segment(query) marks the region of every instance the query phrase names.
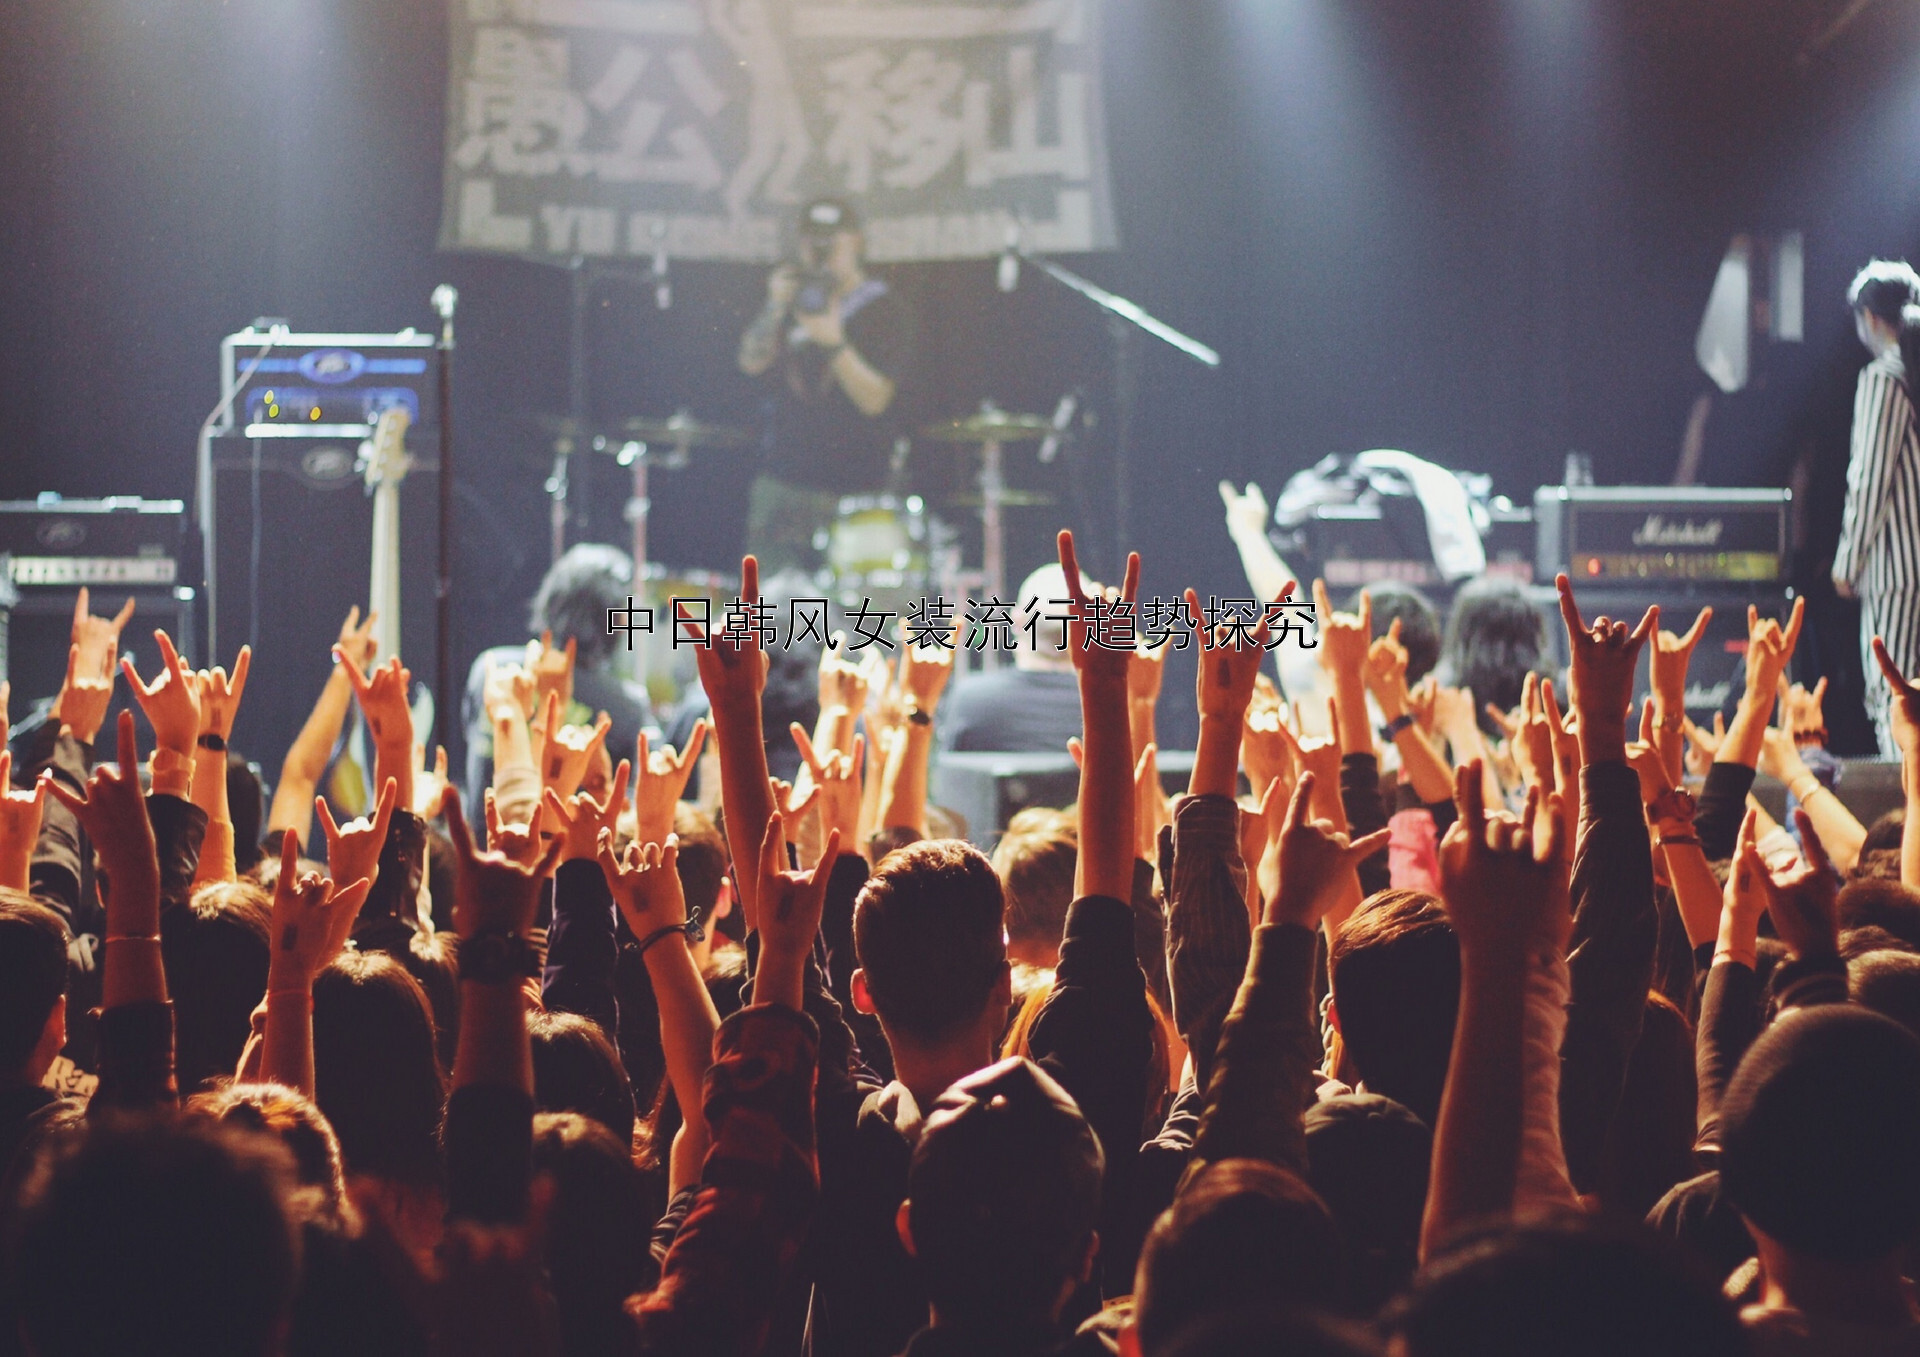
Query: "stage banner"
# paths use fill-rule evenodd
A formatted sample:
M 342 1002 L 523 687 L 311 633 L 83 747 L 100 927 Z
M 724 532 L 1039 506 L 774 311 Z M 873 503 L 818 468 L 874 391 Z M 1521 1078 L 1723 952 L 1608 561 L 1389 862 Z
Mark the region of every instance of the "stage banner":
M 1002 252 L 1013 232 L 1032 251 L 1067 252 L 1114 248 L 1100 76 L 1099 0 L 451 0 L 451 50 L 441 247 L 547 258 L 649 256 L 770 262 L 786 253 L 797 206 L 813 196 L 844 197 L 864 216 L 870 258 L 893 262 L 984 257 Z

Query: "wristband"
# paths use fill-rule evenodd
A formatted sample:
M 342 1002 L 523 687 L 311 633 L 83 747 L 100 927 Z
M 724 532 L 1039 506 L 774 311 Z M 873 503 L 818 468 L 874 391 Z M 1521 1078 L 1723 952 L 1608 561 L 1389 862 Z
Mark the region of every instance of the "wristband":
M 218 752 L 225 752 L 228 747 L 225 737 L 213 732 L 206 732 L 199 735 L 196 742 L 198 748 Z
M 932 715 L 916 706 L 908 709 L 906 713 L 906 721 L 910 724 L 918 726 L 930 726 L 933 722 Z
M 1403 711 L 1400 715 L 1380 726 L 1377 731 L 1385 742 L 1392 743 L 1400 733 L 1413 727 L 1417 719 L 1411 711 Z
M 699 917 L 693 917 L 680 924 L 663 926 L 651 932 L 637 943 L 637 954 L 642 957 L 657 943 L 674 934 L 681 934 L 690 944 L 703 940 L 706 935 Z
M 517 932 L 502 929 L 479 933 L 462 941 L 458 950 L 458 972 L 460 980 L 488 984 L 498 984 L 538 976 L 541 970 L 540 952 L 530 940 Z
M 1663 835 L 1658 837 L 1658 846 L 1664 849 L 1669 847 L 1685 845 L 1698 847 L 1701 843 L 1697 835 Z

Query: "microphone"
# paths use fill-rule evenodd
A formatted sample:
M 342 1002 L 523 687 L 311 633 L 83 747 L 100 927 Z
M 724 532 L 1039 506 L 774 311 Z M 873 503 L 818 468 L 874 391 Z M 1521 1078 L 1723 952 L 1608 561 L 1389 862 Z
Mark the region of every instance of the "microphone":
M 1080 396 L 1077 391 L 1071 391 L 1062 397 L 1057 405 L 1051 421 L 1050 430 L 1040 445 L 1037 455 L 1040 463 L 1051 463 L 1057 455 L 1073 420 L 1077 412 Z
M 999 258 L 997 268 L 997 288 L 1003 293 L 1011 293 L 1017 289 L 1020 273 L 1020 228 L 1016 223 L 1008 226 L 1003 250 Z
M 458 295 L 457 291 L 452 285 L 440 284 L 434 288 L 431 294 L 431 304 L 436 313 L 444 320 L 451 320 L 457 303 Z

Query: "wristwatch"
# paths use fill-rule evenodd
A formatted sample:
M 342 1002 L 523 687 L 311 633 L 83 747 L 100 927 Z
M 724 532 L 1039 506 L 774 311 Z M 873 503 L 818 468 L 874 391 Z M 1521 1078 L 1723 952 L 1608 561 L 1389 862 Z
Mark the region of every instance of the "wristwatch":
M 1411 711 L 1403 711 L 1400 715 L 1382 725 L 1378 729 L 1380 735 L 1385 742 L 1390 744 L 1397 738 L 1398 734 L 1414 726 L 1417 718 Z
M 1694 796 L 1683 788 L 1669 788 L 1653 801 L 1648 808 L 1649 819 L 1655 822 L 1691 822 L 1695 816 L 1698 805 Z
M 539 951 L 529 939 L 514 931 L 502 929 L 479 933 L 461 942 L 458 951 L 458 972 L 460 980 L 491 984 L 499 984 L 540 975 L 542 962 Z

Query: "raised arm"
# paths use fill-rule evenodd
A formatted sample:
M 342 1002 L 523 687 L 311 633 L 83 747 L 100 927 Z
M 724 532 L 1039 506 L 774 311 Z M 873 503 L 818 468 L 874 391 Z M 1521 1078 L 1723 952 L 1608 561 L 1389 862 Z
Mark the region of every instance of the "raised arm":
M 263 1078 L 295 1088 L 310 1098 L 315 1094 L 312 1020 L 314 980 L 338 952 L 344 931 L 336 920 L 357 911 L 371 884 L 364 876 L 337 892 L 333 879 L 298 870 L 299 846 L 290 834 L 282 840 L 281 870 L 274 891 L 262 1067 Z
M 1797 601 L 1784 630 L 1774 619 L 1760 619 L 1755 609 L 1749 608 L 1745 685 L 1734 717 L 1720 738 L 1701 793 L 1697 825 L 1709 859 L 1729 857 L 1777 696 L 1778 683 L 1791 659 L 1801 629 L 1805 598 Z
M 200 728 L 196 743 L 193 800 L 208 816 L 208 829 L 196 875 L 196 885 L 210 881 L 231 881 L 237 879 L 236 850 L 226 779 L 228 741 L 250 668 L 251 646 L 241 647 L 231 680 L 222 666 L 200 671 L 195 680 L 200 696 Z
M 622 759 L 603 799 L 581 790 L 565 800 L 553 789 L 546 789 L 547 822 L 559 833 L 563 846 L 556 873 L 541 996 L 547 1010 L 573 1012 L 591 1018 L 610 1039 L 618 1043 L 620 1012 L 614 984 L 619 952 L 615 920 L 615 900 L 609 893 L 610 882 L 596 863 L 602 830 L 611 838 L 615 823 L 624 811 L 632 764 Z
M 1901 843 L 1901 881 L 1911 887 L 1920 887 L 1920 688 L 1899 671 L 1881 637 L 1874 637 L 1873 652 L 1883 678 L 1891 688 L 1890 715 L 1893 736 L 1902 756 L 1902 781 L 1906 811 Z
M 390 779 L 397 783 L 399 806 L 415 805 L 413 782 L 414 734 L 408 696 L 411 675 L 396 656 L 375 670 L 370 677 L 363 675 L 354 663 L 341 664 L 361 708 L 375 745 L 375 780 L 380 786 Z M 343 659 L 342 651 L 335 650 L 336 660 Z
M 753 890 L 756 874 L 742 867 L 753 863 L 774 808 L 764 744 L 761 704 L 769 658 L 763 653 L 756 629 L 748 628 L 742 636 L 723 632 L 705 637 L 695 651 L 700 679 L 711 705 L 712 729 L 720 759 L 723 814 L 736 887 L 749 928 L 755 925 Z M 750 607 L 759 605 L 758 564 L 751 555 L 742 559 L 741 600 Z M 692 625 L 676 620 L 675 626 Z
M 378 615 L 370 612 L 362 623 L 356 604 L 345 619 L 334 646 L 337 658 L 310 713 L 285 755 L 268 814 L 266 832 L 290 831 L 303 846 L 310 842 L 312 827 L 312 803 L 327 762 L 338 739 L 353 697 L 353 687 L 343 668 L 349 663 L 363 670 L 375 654 L 372 629 Z
M 1367 653 L 1365 677 L 1367 691 L 1372 695 L 1385 721 L 1385 730 L 1400 755 L 1402 769 L 1421 803 L 1434 804 L 1450 798 L 1452 777 L 1448 766 L 1415 717 L 1406 678 L 1409 655 L 1400 640 L 1401 619 L 1395 618 L 1387 634 L 1374 640 Z
M 1274 598 L 1282 595 L 1295 574 L 1274 549 L 1266 531 L 1269 514 L 1267 501 L 1258 484 L 1248 483 L 1244 493 L 1237 492 L 1229 481 L 1221 481 L 1219 491 L 1225 508 L 1228 531 L 1238 553 L 1247 579 L 1257 598 Z
M 935 715 L 939 701 L 953 672 L 959 633 L 957 626 L 950 644 L 925 646 L 903 641 L 899 673 L 906 707 L 904 744 L 896 756 L 890 757 L 878 813 L 878 828 L 910 828 L 924 838 L 927 833 L 926 804 Z
M 1079 789 L 1079 843 L 1075 887 L 1076 896 L 1100 895 L 1123 901 L 1130 899 L 1134 853 L 1133 760 L 1128 716 L 1127 683 L 1131 649 L 1114 649 L 1096 644 L 1096 622 L 1089 599 L 1081 592 L 1080 575 L 1071 532 L 1063 530 L 1058 537 L 1059 558 L 1071 597 L 1069 648 L 1079 681 L 1083 728 L 1083 756 Z M 1132 607 L 1136 599 L 1140 566 L 1137 554 L 1129 554 L 1123 585 L 1114 599 Z
M 1700 609 L 1692 625 L 1684 635 L 1656 630 L 1650 653 L 1650 667 L 1656 743 L 1671 782 L 1677 785 L 1684 775 L 1686 707 L 1685 696 L 1687 675 L 1692 653 L 1714 612 L 1709 605 Z

